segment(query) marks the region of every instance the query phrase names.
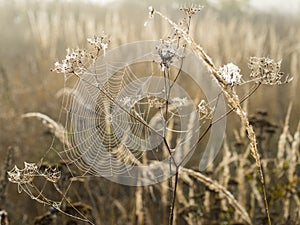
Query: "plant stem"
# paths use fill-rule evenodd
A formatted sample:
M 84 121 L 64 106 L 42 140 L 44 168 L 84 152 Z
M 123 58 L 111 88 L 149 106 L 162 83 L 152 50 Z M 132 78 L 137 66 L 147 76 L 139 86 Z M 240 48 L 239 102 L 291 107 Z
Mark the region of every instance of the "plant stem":
M 241 106 L 240 101 L 235 89 L 231 88 L 220 75 L 212 60 L 206 53 L 201 46 L 194 41 L 193 38 L 174 22 L 160 12 L 155 10 L 153 13 L 158 15 L 165 20 L 175 29 L 180 32 L 182 36 L 185 40 L 202 60 L 205 64 L 213 77 L 217 80 L 221 88 L 223 93 L 227 99 L 228 102 L 232 108 L 240 118 L 241 122 L 246 129 L 248 138 L 250 142 L 251 149 L 251 153 L 254 158 L 256 162 L 256 166 L 259 174 L 261 183 L 262 185 L 266 214 L 268 221 L 268 225 L 272 224 L 271 222 L 269 210 L 266 190 L 263 171 L 262 172 L 262 167 L 259 153 L 257 147 L 256 135 L 253 130 L 253 128 L 250 124 L 247 116 L 245 111 Z
M 173 192 L 172 201 L 170 209 L 169 224 L 169 225 L 173 225 L 174 219 L 174 212 L 176 200 L 176 195 L 178 183 L 179 169 L 178 165 L 177 167 L 176 165 L 176 171 L 175 175 L 174 188 Z

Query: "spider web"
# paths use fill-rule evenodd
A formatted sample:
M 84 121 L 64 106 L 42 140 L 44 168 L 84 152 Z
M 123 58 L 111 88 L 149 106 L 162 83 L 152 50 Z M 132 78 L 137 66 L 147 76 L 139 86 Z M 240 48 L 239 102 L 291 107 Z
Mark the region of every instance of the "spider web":
M 65 119 L 65 127 L 61 129 L 61 124 L 56 124 L 43 114 L 43 122 L 48 123 L 55 134 L 52 144 L 39 163 L 24 163 L 24 169 L 14 167 L 9 173 L 10 181 L 17 184 L 19 192 L 24 191 L 33 199 L 41 203 L 48 205 L 64 214 L 80 220 L 92 223 L 90 219 L 72 204 L 69 198 L 72 194 L 72 184 L 90 176 L 101 176 L 118 183 L 133 186 L 154 184 L 167 179 L 176 173 L 176 168 L 185 164 L 191 157 L 198 143 L 202 127 L 199 111 L 200 106 L 206 108 L 198 93 L 202 91 L 211 107 L 215 106 L 213 117 L 221 118 L 225 110 L 224 103 L 218 99 L 218 86 L 216 82 L 208 79 L 208 72 L 193 52 L 187 51 L 181 57 L 176 50 L 171 52 L 174 56 L 163 61 L 156 48 L 161 42 L 154 41 L 133 43 L 110 51 L 89 66 L 85 65 L 81 68 L 83 72 L 75 76 L 65 76 L 65 83 L 61 121 Z M 217 126 L 210 127 L 211 133 L 206 149 L 201 156 L 199 168 L 204 168 L 214 159 L 220 146 L 226 121 L 217 119 Z M 68 205 L 74 210 L 74 215 L 66 211 Z M 55 140 L 65 143 L 62 151 L 61 145 L 57 146 Z M 161 48 L 160 53 L 168 56 L 168 52 Z M 46 163 L 46 159 L 50 161 L 56 161 L 54 165 Z M 63 111 L 67 117 L 63 119 Z
M 199 136 L 200 127 L 198 114 L 193 100 L 187 92 L 170 78 L 163 77 L 163 72 L 159 63 L 159 57 L 155 49 L 155 44 L 144 46 L 129 46 L 108 53 L 99 59 L 80 76 L 66 102 L 68 139 L 68 144 L 60 155 L 64 155 L 83 172 L 83 176 L 90 175 L 102 176 L 117 182 L 125 184 L 142 185 L 159 182 L 174 174 L 176 165 L 181 164 L 183 159 L 187 160 L 192 148 Z M 177 60 L 177 73 L 181 61 Z M 124 59 L 124 53 L 126 53 L 126 61 L 120 61 Z M 170 170 L 166 172 L 165 167 L 169 166 Z M 131 57 L 127 54 L 133 50 Z M 158 162 L 149 166 L 152 161 Z M 175 75 L 176 63 L 173 72 Z M 170 137 L 168 142 L 166 136 Z

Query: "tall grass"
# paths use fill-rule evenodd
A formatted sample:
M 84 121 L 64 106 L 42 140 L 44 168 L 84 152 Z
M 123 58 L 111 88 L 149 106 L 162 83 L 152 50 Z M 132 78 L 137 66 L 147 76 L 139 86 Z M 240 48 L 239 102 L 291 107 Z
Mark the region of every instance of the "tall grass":
M 28 119 L 20 119 L 20 115 L 29 111 L 39 111 L 56 118 L 60 105 L 60 100 L 53 97 L 63 85 L 63 80 L 49 72 L 53 61 L 61 57 L 67 47 L 85 46 L 85 38 L 104 30 L 111 32 L 112 43 L 117 45 L 137 40 L 160 38 L 169 29 L 164 22 L 154 21 L 154 25 L 157 29 L 143 28 L 143 22 L 136 24 L 137 18 L 140 22 L 140 14 L 132 12 L 131 8 L 136 7 L 138 12 L 147 8 L 143 5 L 118 6 L 114 5 L 107 8 L 81 3 L 74 4 L 61 2 L 42 4 L 28 1 L 22 5 L 7 2 L 1 10 L 3 19 L 0 25 L 5 31 L 8 25 L 6 21 L 13 21 L 10 32 L 5 32 L 2 39 L 0 82 L 0 99 L 1 103 L 0 114 L 1 125 L 0 138 L 0 153 L 4 155 L 9 145 L 16 145 L 15 161 L 37 161 L 43 153 L 51 144 L 52 138 L 39 123 Z M 300 106 L 297 100 L 300 67 L 299 18 L 280 18 L 275 15 L 249 15 L 224 19 L 215 9 L 205 9 L 192 24 L 191 29 L 196 42 L 201 44 L 217 65 L 232 61 L 236 64 L 241 65 L 242 73 L 249 73 L 246 63 L 250 56 L 256 55 L 279 59 L 283 59 L 283 70 L 294 75 L 294 82 L 287 87 L 258 90 L 248 102 L 248 114 L 254 113 L 256 108 L 265 108 L 269 113 L 268 119 L 275 121 L 278 128 L 272 133 L 264 130 L 262 143 L 266 146 L 260 151 L 269 157 L 260 160 L 264 168 L 267 194 L 271 209 L 270 213 L 274 224 L 300 224 L 299 178 L 300 174 L 299 137 L 299 112 Z M 178 224 L 231 224 L 238 222 L 245 224 L 265 224 L 264 211 L 265 207 L 252 158 L 249 157 L 251 149 L 249 142 L 245 136 L 246 122 L 242 124 L 234 122 L 228 128 L 227 140 L 224 144 L 222 153 L 209 171 L 204 175 L 194 171 L 185 169 L 179 174 L 179 183 L 174 215 Z M 92 178 L 79 181 L 72 181 L 74 185 L 70 191 L 71 200 L 88 203 L 92 208 L 92 218 L 100 224 L 137 224 L 167 224 L 168 213 L 167 209 L 171 201 L 167 183 L 144 188 L 142 187 L 132 188 L 115 185 L 101 179 L 100 183 Z M 5 205 L 0 206 L 8 211 L 9 217 L 18 207 L 18 215 L 11 219 L 11 224 L 30 224 L 35 216 L 40 215 L 46 210 L 35 206 L 36 212 L 26 206 L 33 202 L 13 194 L 13 190 L 9 190 Z M 69 220 L 63 216 L 58 214 L 56 223 L 61 224 Z M 290 101 L 294 107 L 289 111 L 281 110 L 287 107 Z M 176 16 L 177 11 L 168 8 L 168 14 Z M 261 129 L 253 124 L 254 129 Z M 131 17 L 127 17 L 129 9 Z M 236 127 L 242 127 L 238 132 Z M 229 121 L 236 120 L 231 117 Z

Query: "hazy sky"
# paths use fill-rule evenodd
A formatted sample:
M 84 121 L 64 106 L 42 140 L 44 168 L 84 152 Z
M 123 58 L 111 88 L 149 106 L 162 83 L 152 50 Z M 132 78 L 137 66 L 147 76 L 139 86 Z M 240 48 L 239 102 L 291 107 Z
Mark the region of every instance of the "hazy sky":
M 300 12 L 300 0 L 250 0 L 252 5 L 261 10 L 273 10 L 287 12 L 287 11 L 298 12 L 296 11 Z M 89 0 L 92 1 L 102 3 L 108 3 L 115 0 Z M 221 0 L 211 0 L 211 1 L 217 3 L 215 2 L 223 1 Z
M 278 11 L 282 11 L 285 12 L 287 11 L 300 12 L 300 0 L 251 0 L 253 6 L 255 6 L 260 9 L 262 10 L 266 9 L 270 9 L 272 10 L 273 8 Z

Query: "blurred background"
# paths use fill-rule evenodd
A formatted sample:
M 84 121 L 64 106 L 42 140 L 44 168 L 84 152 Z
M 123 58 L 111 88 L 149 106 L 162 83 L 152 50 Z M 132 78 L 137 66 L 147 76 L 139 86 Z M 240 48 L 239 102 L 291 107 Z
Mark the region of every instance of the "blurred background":
M 112 48 L 132 41 L 160 39 L 169 33 L 170 29 L 166 23 L 157 18 L 148 26 L 144 28 L 144 24 L 148 19 L 148 6 L 152 5 L 174 20 L 180 19 L 182 15 L 178 8 L 185 3 L 198 3 L 206 7 L 192 19 L 191 33 L 195 40 L 202 45 L 218 66 L 232 62 L 241 68 L 241 73 L 248 77 L 249 73 L 247 65 L 250 56 L 267 57 L 282 61 L 282 71 L 293 76 L 295 80 L 289 84 L 272 87 L 268 86 L 262 87 L 247 101 L 249 114 L 254 114 L 259 110 L 265 110 L 268 114 L 267 118 L 278 127 L 274 135 L 271 146 L 275 146 L 282 131 L 289 104 L 292 103 L 292 107 L 289 125 L 292 133 L 296 131 L 300 113 L 299 89 L 300 57 L 300 1 L 296 0 L 275 1 L 269 0 L 213 0 L 209 1 L 133 0 L 129 1 L 121 0 L 90 0 L 71 0 L 67 1 L 53 0 L 0 0 L 0 162 L 2 167 L 10 145 L 14 148 L 13 163 L 22 167 L 23 161 L 35 162 L 39 160 L 51 145 L 53 138 L 40 122 L 34 119 L 22 119 L 21 114 L 28 112 L 41 112 L 59 121 L 59 116 L 62 106 L 61 99 L 56 94 L 64 85 L 64 77 L 51 71 L 55 62 L 65 57 L 67 48 L 87 48 L 86 39 L 104 31 L 110 35 Z M 9 183 L 9 190 L 6 196 L 14 204 L 0 202 L 0 209 L 4 208 L 12 214 L 15 207 L 21 208 L 30 206 L 34 203 L 29 197 L 23 194 L 15 196 L 17 187 Z M 12 218 L 12 224 L 33 224 L 34 217 L 42 213 L 36 204 L 33 211 L 25 210 Z M 227 130 L 237 130 L 236 117 L 229 116 Z M 234 136 L 232 131 L 227 137 Z M 268 147 L 267 151 L 272 151 L 272 147 Z

